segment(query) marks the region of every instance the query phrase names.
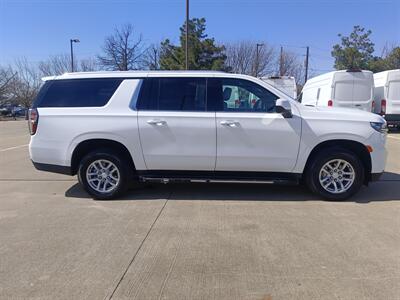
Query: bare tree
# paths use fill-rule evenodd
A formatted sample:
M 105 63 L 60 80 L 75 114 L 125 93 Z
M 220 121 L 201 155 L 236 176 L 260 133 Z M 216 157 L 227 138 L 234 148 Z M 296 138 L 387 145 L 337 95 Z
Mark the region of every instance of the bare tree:
M 42 83 L 40 73 L 36 67 L 32 64 L 28 62 L 26 58 L 22 58 L 15 61 L 15 70 L 17 74 L 14 80 L 12 80 L 11 93 L 12 93 L 14 102 L 21 105 L 25 107 L 30 107 L 39 90 Z
M 160 58 L 160 50 L 161 52 L 160 46 L 156 44 L 152 44 L 151 46 L 147 48 L 144 52 L 142 56 L 141 63 L 142 68 L 144 69 L 155 70 L 159 70 L 160 68 L 160 62 L 159 64 Z
M 98 71 L 99 70 L 99 66 L 97 61 L 93 58 L 87 58 L 85 59 L 81 59 L 79 63 L 79 71 L 86 72 L 94 71 Z
M 227 57 L 226 64 L 231 71 L 235 73 L 245 74 L 255 76 L 261 76 L 272 75 L 275 68 L 275 53 L 274 48 L 265 43 L 257 49 L 257 43 L 249 41 L 240 41 L 226 45 L 226 55 Z
M 12 86 L 13 80 L 15 80 L 17 73 L 10 67 L 4 67 L 0 66 L 0 104 L 7 100 L 10 100 L 12 97 L 11 90 L 12 92 Z
M 283 75 L 286 76 L 290 76 L 295 77 L 297 85 L 303 85 L 304 83 L 304 76 L 305 70 L 304 63 L 300 57 L 296 54 L 292 52 L 284 50 L 282 54 L 282 60 L 279 56 L 277 63 L 276 74 L 280 74 L 279 73 L 281 69 Z
M 44 61 L 41 61 L 38 66 L 39 70 L 43 76 L 47 76 L 60 75 L 70 71 L 71 61 L 71 57 L 67 54 L 63 54 L 61 55 L 51 56 L 50 58 Z
M 104 54 L 103 56 L 98 56 L 99 63 L 106 69 L 123 71 L 137 69 L 140 65 L 140 61 L 143 51 L 143 43 L 141 34 L 134 40 L 134 27 L 130 24 L 128 24 L 119 29 L 115 28 L 113 35 L 106 37 L 103 48 Z

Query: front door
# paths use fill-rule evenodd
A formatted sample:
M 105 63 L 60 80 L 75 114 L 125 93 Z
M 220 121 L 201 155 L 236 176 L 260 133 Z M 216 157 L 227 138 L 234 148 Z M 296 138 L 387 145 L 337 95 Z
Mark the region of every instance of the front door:
M 278 97 L 259 84 L 247 80 L 232 78 L 214 79 L 214 84 L 220 92 L 214 93 L 214 97 L 219 99 L 221 105 L 217 105 L 216 121 L 217 131 L 217 152 L 216 171 L 247 171 L 270 172 L 288 172 L 292 171 L 296 163 L 300 140 L 301 130 L 301 120 L 295 106 L 292 104 L 293 118 L 285 118 L 280 114 L 275 112 L 275 103 Z
M 213 171 L 215 167 L 216 153 L 216 142 L 215 111 L 208 112 L 206 102 L 206 78 L 164 78 L 149 78 L 144 80 L 138 106 L 138 120 L 140 139 L 145 162 L 148 170 L 192 170 Z

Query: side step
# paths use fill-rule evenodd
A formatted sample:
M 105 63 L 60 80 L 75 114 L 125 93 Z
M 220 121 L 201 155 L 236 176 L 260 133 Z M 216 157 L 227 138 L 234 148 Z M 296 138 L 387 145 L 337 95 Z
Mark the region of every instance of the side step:
M 300 180 L 296 179 L 247 179 L 215 179 L 207 178 L 209 179 L 179 178 L 152 177 L 139 176 L 139 180 L 142 182 L 165 183 L 163 184 L 172 183 L 180 183 L 184 182 L 189 183 L 187 182 L 196 183 L 233 183 L 254 184 L 274 184 L 289 185 L 298 184 Z

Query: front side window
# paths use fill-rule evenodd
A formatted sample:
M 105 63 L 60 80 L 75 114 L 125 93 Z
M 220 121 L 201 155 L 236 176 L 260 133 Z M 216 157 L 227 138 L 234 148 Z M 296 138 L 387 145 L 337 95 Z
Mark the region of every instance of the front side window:
M 138 109 L 143 110 L 172 111 L 206 111 L 206 78 L 148 78 L 143 85 L 138 104 Z
M 275 112 L 275 104 L 278 97 L 263 87 L 257 84 L 247 80 L 226 78 L 221 80 L 221 88 L 223 104 L 222 111 L 229 112 L 268 112 L 270 113 Z

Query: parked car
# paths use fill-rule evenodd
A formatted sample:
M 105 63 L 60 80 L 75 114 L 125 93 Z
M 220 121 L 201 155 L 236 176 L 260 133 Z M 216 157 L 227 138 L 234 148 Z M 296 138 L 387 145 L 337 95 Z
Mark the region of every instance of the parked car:
M 11 114 L 11 106 L 7 105 L 3 106 L 1 106 L 0 109 L 0 115 L 7 116 Z
M 173 181 L 216 182 L 256 182 L 283 183 L 304 182 L 314 192 L 328 199 L 343 200 L 355 194 L 362 185 L 379 178 L 385 167 L 386 122 L 381 116 L 357 110 L 303 106 L 276 88 L 254 77 L 218 72 L 156 72 L 112 72 L 74 73 L 48 78 L 29 112 L 29 124 L 31 135 L 29 150 L 31 158 L 36 169 L 78 176 L 79 181 L 90 195 L 97 199 L 112 199 L 122 194 L 132 182 L 168 182 Z M 248 94 L 255 98 L 247 106 L 229 107 L 225 102 L 227 88 L 240 90 L 238 96 L 248 100 Z
M 297 97 L 297 87 L 295 78 L 291 76 L 273 76 L 271 77 L 262 77 L 261 79 L 266 82 L 280 90 L 294 99 L 298 98 Z
M 299 97 L 299 102 L 305 105 L 316 106 L 342 107 L 347 108 L 354 108 L 370 112 L 373 112 L 375 104 L 374 99 L 374 82 L 373 73 L 369 71 L 345 70 L 340 71 L 336 71 L 317 76 L 308 80 L 305 84 Z
M 381 114 L 386 120 L 389 128 L 395 128 L 400 129 L 400 69 L 396 69 L 382 72 L 374 74 L 375 88 L 375 99 L 376 103 L 375 112 Z

